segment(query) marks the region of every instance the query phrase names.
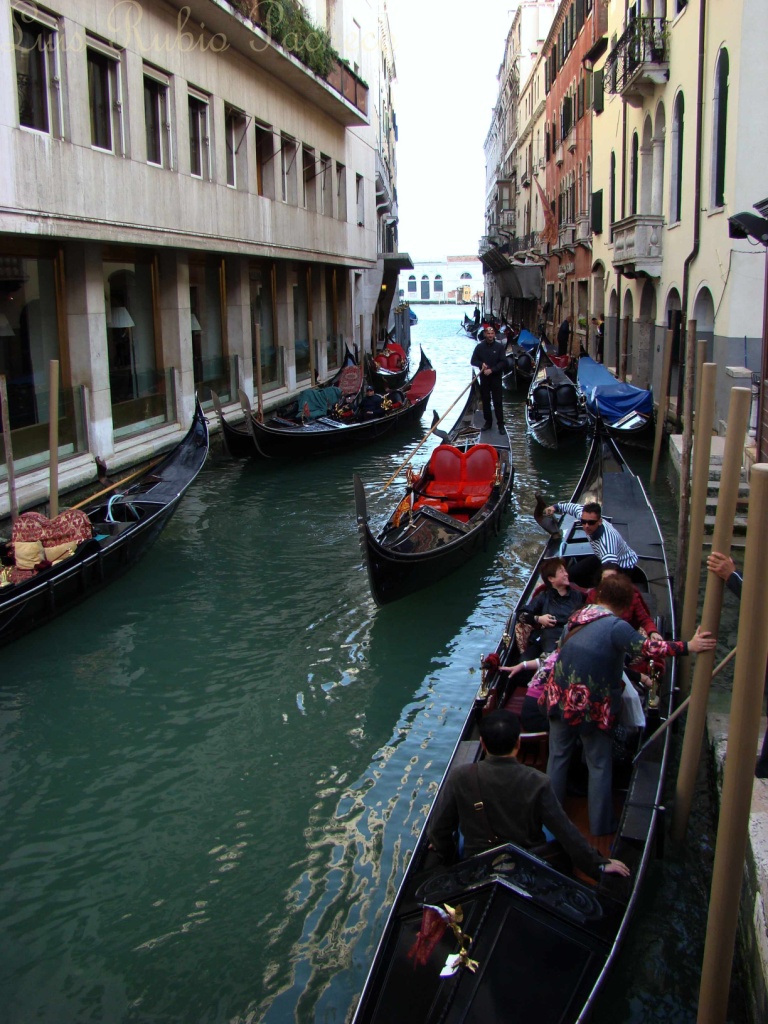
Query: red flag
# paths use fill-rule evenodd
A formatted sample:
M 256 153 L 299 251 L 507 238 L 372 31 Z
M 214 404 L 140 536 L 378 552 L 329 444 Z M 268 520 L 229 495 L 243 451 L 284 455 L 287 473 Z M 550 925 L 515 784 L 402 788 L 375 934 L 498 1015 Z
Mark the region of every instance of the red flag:
M 424 905 L 420 930 L 414 943 L 407 955 L 414 960 L 414 966 L 425 966 L 448 928 L 451 920 L 449 914 L 437 906 L 429 905 Z
M 544 214 L 545 226 L 539 237 L 539 241 L 552 245 L 556 245 L 558 240 L 558 228 L 554 213 L 538 180 L 535 178 L 540 197 Z

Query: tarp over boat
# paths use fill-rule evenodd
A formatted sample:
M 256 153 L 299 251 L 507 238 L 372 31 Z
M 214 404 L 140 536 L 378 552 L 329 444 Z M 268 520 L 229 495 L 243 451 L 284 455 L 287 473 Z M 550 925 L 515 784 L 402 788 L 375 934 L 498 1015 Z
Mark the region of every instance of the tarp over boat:
M 613 424 L 630 413 L 635 412 L 649 416 L 653 415 L 653 399 L 652 392 L 618 380 L 606 367 L 586 355 L 579 358 L 578 381 L 584 394 L 588 408 L 593 415 L 599 415 L 607 424 Z
M 531 332 L 526 329 L 522 329 L 519 334 L 516 340 L 519 345 L 529 351 L 533 351 L 539 344 L 539 339 Z

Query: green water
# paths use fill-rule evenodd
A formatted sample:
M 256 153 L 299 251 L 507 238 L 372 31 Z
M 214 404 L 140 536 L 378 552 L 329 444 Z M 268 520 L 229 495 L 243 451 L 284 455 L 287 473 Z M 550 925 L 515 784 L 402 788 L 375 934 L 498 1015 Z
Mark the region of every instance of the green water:
M 0 794 L 4 824 L 0 845 L 0 1019 L 7 1024 L 216 1022 L 343 1022 L 363 982 L 385 915 L 476 688 L 481 655 L 492 649 L 545 539 L 530 516 L 536 490 L 555 497 L 571 494 L 587 449 L 580 441 L 557 454 L 540 450 L 526 437 L 522 405 L 508 398 L 517 479 L 512 513 L 498 545 L 443 583 L 385 609 L 375 608 L 360 561 L 352 488 L 353 470 L 372 488 L 393 473 L 422 433 L 416 430 L 357 453 L 300 466 L 229 461 L 215 438 L 209 462 L 151 553 L 128 576 L 76 610 L 3 651 L 0 688 Z M 469 380 L 470 341 L 457 332 L 460 309 L 420 309 L 413 344 L 423 343 L 439 374 L 429 411 L 445 411 Z M 658 1020 L 688 1020 L 691 991 L 671 993 L 670 1013 Z M 672 524 L 673 504 L 665 484 L 653 494 L 662 521 Z M 373 519 L 383 518 L 394 498 L 379 492 L 369 500 Z M 650 1019 L 634 1015 L 631 1004 L 612 1020 Z

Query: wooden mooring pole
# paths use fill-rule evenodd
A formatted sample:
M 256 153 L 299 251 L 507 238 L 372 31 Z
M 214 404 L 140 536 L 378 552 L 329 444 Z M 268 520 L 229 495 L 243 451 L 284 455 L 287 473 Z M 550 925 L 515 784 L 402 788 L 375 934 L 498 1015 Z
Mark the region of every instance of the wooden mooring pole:
M 689 528 L 689 557 L 687 561 L 679 635 L 686 639 L 693 635 L 695 629 L 698 606 L 705 515 L 711 451 L 711 439 L 714 415 L 717 363 L 705 363 L 701 369 L 701 380 L 698 387 L 699 403 L 695 422 Z M 688 694 L 690 687 L 691 670 L 690 659 L 684 657 L 679 664 L 679 685 L 684 696 Z
M 14 462 L 6 379 L 5 375 L 0 375 L 0 414 L 2 421 L 4 451 L 6 466 L 9 503 L 9 509 L 12 523 L 18 518 L 19 511 L 16 491 Z
M 671 329 L 666 331 L 660 388 L 660 394 L 657 412 L 657 418 L 650 483 L 654 484 L 656 480 L 669 402 L 669 386 L 674 333 Z
M 713 650 L 698 654 L 693 674 L 692 697 L 688 714 L 677 780 L 671 834 L 673 843 L 679 847 L 685 839 L 706 722 L 707 706 L 715 654 Z M 727 555 L 730 551 L 739 487 L 745 436 L 750 410 L 751 390 L 743 388 L 732 388 L 730 402 L 719 498 L 711 549 Z M 702 629 L 716 634 L 719 626 L 724 583 L 716 573 L 708 572 L 701 622 Z M 694 556 L 698 561 L 702 553 L 696 552 Z
M 59 360 L 51 360 L 49 364 L 49 501 L 49 518 L 54 519 L 58 514 L 58 472 L 59 410 Z
M 746 852 L 765 670 L 768 657 L 768 590 L 765 585 L 768 568 L 768 535 L 764 527 L 768 517 L 768 463 L 753 466 L 750 481 L 749 516 L 728 741 L 699 996 L 697 1024 L 725 1024 Z

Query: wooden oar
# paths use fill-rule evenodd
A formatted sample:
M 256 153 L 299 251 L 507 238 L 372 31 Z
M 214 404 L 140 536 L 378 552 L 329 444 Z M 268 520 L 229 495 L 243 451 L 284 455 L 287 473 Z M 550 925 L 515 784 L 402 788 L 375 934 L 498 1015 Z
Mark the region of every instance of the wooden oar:
M 690 694 L 670 715 L 666 720 L 644 743 L 633 760 L 633 763 L 637 761 L 648 747 L 653 744 L 656 740 L 683 712 L 687 707 L 691 700 Z M 736 654 L 738 648 L 734 647 L 724 659 L 713 669 L 711 678 L 713 678 L 731 661 Z
M 457 397 L 442 416 L 438 418 L 434 418 L 431 426 L 428 432 L 414 449 L 409 456 L 382 487 L 381 492 L 385 491 L 413 458 L 417 452 L 457 403 L 474 383 L 477 376 L 473 374 L 469 383 Z
M 76 510 L 90 503 L 113 490 L 148 471 L 160 462 L 165 456 L 160 456 L 146 466 L 113 483 L 73 506 L 70 506 L 70 510 Z

